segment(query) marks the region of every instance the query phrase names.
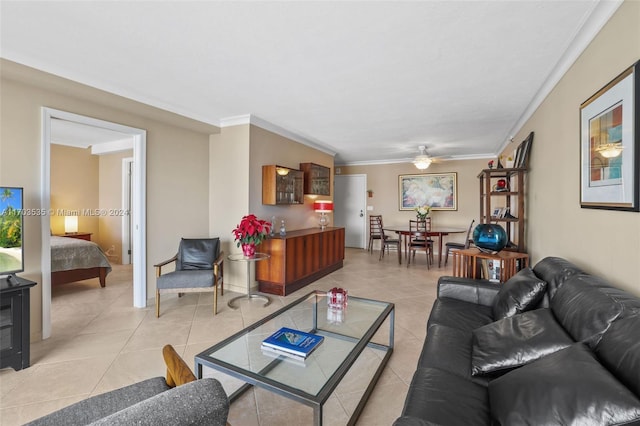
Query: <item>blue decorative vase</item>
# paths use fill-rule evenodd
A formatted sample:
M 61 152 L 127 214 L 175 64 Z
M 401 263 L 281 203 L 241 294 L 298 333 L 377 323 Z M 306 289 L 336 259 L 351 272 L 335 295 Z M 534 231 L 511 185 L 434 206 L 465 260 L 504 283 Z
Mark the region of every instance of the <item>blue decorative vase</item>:
M 498 252 L 506 246 L 508 241 L 506 232 L 503 227 L 497 224 L 478 224 L 474 230 L 473 235 L 474 244 L 480 249 L 494 252 Z

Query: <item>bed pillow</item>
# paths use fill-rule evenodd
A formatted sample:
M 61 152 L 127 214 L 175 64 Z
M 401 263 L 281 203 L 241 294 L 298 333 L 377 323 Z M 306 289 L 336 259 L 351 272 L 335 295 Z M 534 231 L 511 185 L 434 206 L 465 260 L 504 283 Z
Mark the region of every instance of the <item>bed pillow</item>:
M 535 275 L 531 268 L 524 268 L 517 273 L 506 282 L 503 285 L 496 296 L 493 306 L 493 315 L 495 320 L 503 319 L 534 308 L 542 299 L 544 295 L 547 283 Z
M 529 363 L 542 357 L 558 351 L 575 343 L 555 319 L 550 309 L 538 309 L 500 320 L 474 330 L 472 345 L 471 374 L 475 376 L 489 374 L 500 374 Z
M 640 400 L 633 393 L 614 378 L 595 358 L 592 352 L 581 342 L 508 373 L 490 382 L 488 387 L 492 419 L 497 424 L 524 424 L 603 425 L 624 424 L 640 420 Z

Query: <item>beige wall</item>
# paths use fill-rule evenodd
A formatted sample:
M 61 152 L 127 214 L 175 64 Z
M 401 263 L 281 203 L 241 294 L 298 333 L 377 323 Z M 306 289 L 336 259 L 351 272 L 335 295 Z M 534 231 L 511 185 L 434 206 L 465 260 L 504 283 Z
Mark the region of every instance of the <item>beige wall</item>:
M 103 154 L 99 156 L 99 209 L 108 213 L 98 217 L 99 228 L 99 234 L 95 242 L 99 244 L 105 252 L 108 252 L 109 259 L 111 263 L 122 264 L 122 221 L 123 215 L 120 214 L 123 208 L 122 198 L 123 190 L 122 186 L 123 164 L 123 159 L 133 157 L 133 150 L 107 154 Z M 113 252 L 110 251 L 113 246 Z
M 384 225 L 401 225 L 408 226 L 409 219 L 415 219 L 416 215 L 414 211 L 400 211 L 399 206 L 399 175 L 422 174 L 412 163 L 400 163 L 395 164 L 360 166 L 337 166 L 341 175 L 352 174 L 365 174 L 367 178 L 367 188 L 373 190 L 373 198 L 367 198 L 367 205 L 374 208 L 368 214 L 383 215 Z M 478 220 L 479 210 L 478 175 L 480 170 L 487 167 L 487 160 L 467 160 L 463 161 L 446 161 L 434 162 L 425 173 L 457 173 L 458 211 L 431 211 L 430 216 L 434 225 L 467 228 L 472 219 Z M 446 240 L 464 242 L 465 234 L 451 234 Z
M 530 161 L 528 209 L 528 237 L 530 254 L 535 262 L 548 255 L 565 257 L 589 272 L 605 276 L 612 284 L 640 295 L 640 213 L 587 209 L 580 208 L 580 155 L 579 108 L 581 104 L 625 69 L 640 59 L 640 1 L 625 1 L 516 136 L 514 145 L 523 140 L 531 130 L 535 132 Z M 513 144 L 506 151 L 513 151 Z
M 276 217 L 276 222 L 278 226 L 283 218 L 287 230 L 305 229 L 318 226 L 318 216 L 313 210 L 313 199 L 308 196 L 304 196 L 304 204 L 300 205 L 272 206 L 262 204 L 262 166 L 275 164 L 293 169 L 300 169 L 300 163 L 311 162 L 330 168 L 333 176 L 334 164 L 333 156 L 258 127 L 251 126 L 249 194 L 249 206 L 251 212 L 266 220 L 271 220 L 272 215 Z M 316 199 L 333 200 L 333 179 L 331 179 L 331 187 L 330 196 L 320 196 Z
M 317 226 L 317 218 L 311 207 L 312 199 L 305 196 L 305 205 L 275 206 L 262 205 L 262 165 L 275 164 L 299 170 L 299 163 L 312 162 L 329 167 L 333 170 L 333 157 L 317 150 L 256 126 L 247 124 L 222 128 L 220 134 L 210 135 L 210 235 L 219 237 L 226 253 L 236 253 L 240 251 L 233 239 L 232 231 L 244 215 L 252 213 L 265 220 L 271 220 L 272 215 L 276 217 L 278 223 L 284 218 L 288 230 L 300 229 Z M 246 265 L 232 262 L 225 262 L 225 286 L 235 291 L 246 292 Z M 331 195 L 323 199 L 334 199 Z
M 50 148 L 51 168 L 50 182 L 51 186 L 51 196 L 50 201 L 53 214 L 50 218 L 51 228 L 54 234 L 61 234 L 65 233 L 64 224 L 64 215 L 72 215 L 77 212 L 78 220 L 78 231 L 91 233 L 94 241 L 98 238 L 99 229 L 98 216 L 82 215 L 85 210 L 99 209 L 99 158 L 91 153 L 91 149 L 76 148 L 62 145 L 52 144 Z
M 25 209 L 41 209 L 41 107 L 45 106 L 147 130 L 147 289 L 149 297 L 154 298 L 155 277 L 152 264 L 175 254 L 180 236 L 207 235 L 209 231 L 208 186 L 209 164 L 209 134 L 217 132 L 216 128 L 113 95 L 2 60 L 1 65 L 0 97 L 2 101 L 0 135 L 0 181 L 4 184 L 24 187 Z M 25 251 L 25 272 L 20 276 L 41 283 L 41 217 L 25 217 L 24 243 Z M 41 284 L 31 289 L 31 321 L 32 339 L 39 339 L 41 335 L 42 311 L 42 293 Z

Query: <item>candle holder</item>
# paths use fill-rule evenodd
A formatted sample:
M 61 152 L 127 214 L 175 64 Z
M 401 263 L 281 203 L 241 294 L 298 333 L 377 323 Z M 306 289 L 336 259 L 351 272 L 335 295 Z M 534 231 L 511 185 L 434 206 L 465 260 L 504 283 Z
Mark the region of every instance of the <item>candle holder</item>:
M 327 301 L 329 308 L 338 309 L 345 309 L 347 305 L 348 295 L 347 290 L 340 288 L 335 287 L 327 292 Z

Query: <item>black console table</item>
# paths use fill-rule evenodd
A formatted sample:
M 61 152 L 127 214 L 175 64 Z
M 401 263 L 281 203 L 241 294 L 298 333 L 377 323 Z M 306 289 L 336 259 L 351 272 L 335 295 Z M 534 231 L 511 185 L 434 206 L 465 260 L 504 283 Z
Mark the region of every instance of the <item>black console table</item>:
M 12 276 L 10 280 L 5 278 L 0 279 L 0 368 L 11 367 L 16 371 L 30 366 L 30 288 L 36 285 L 35 282 L 18 277 Z

